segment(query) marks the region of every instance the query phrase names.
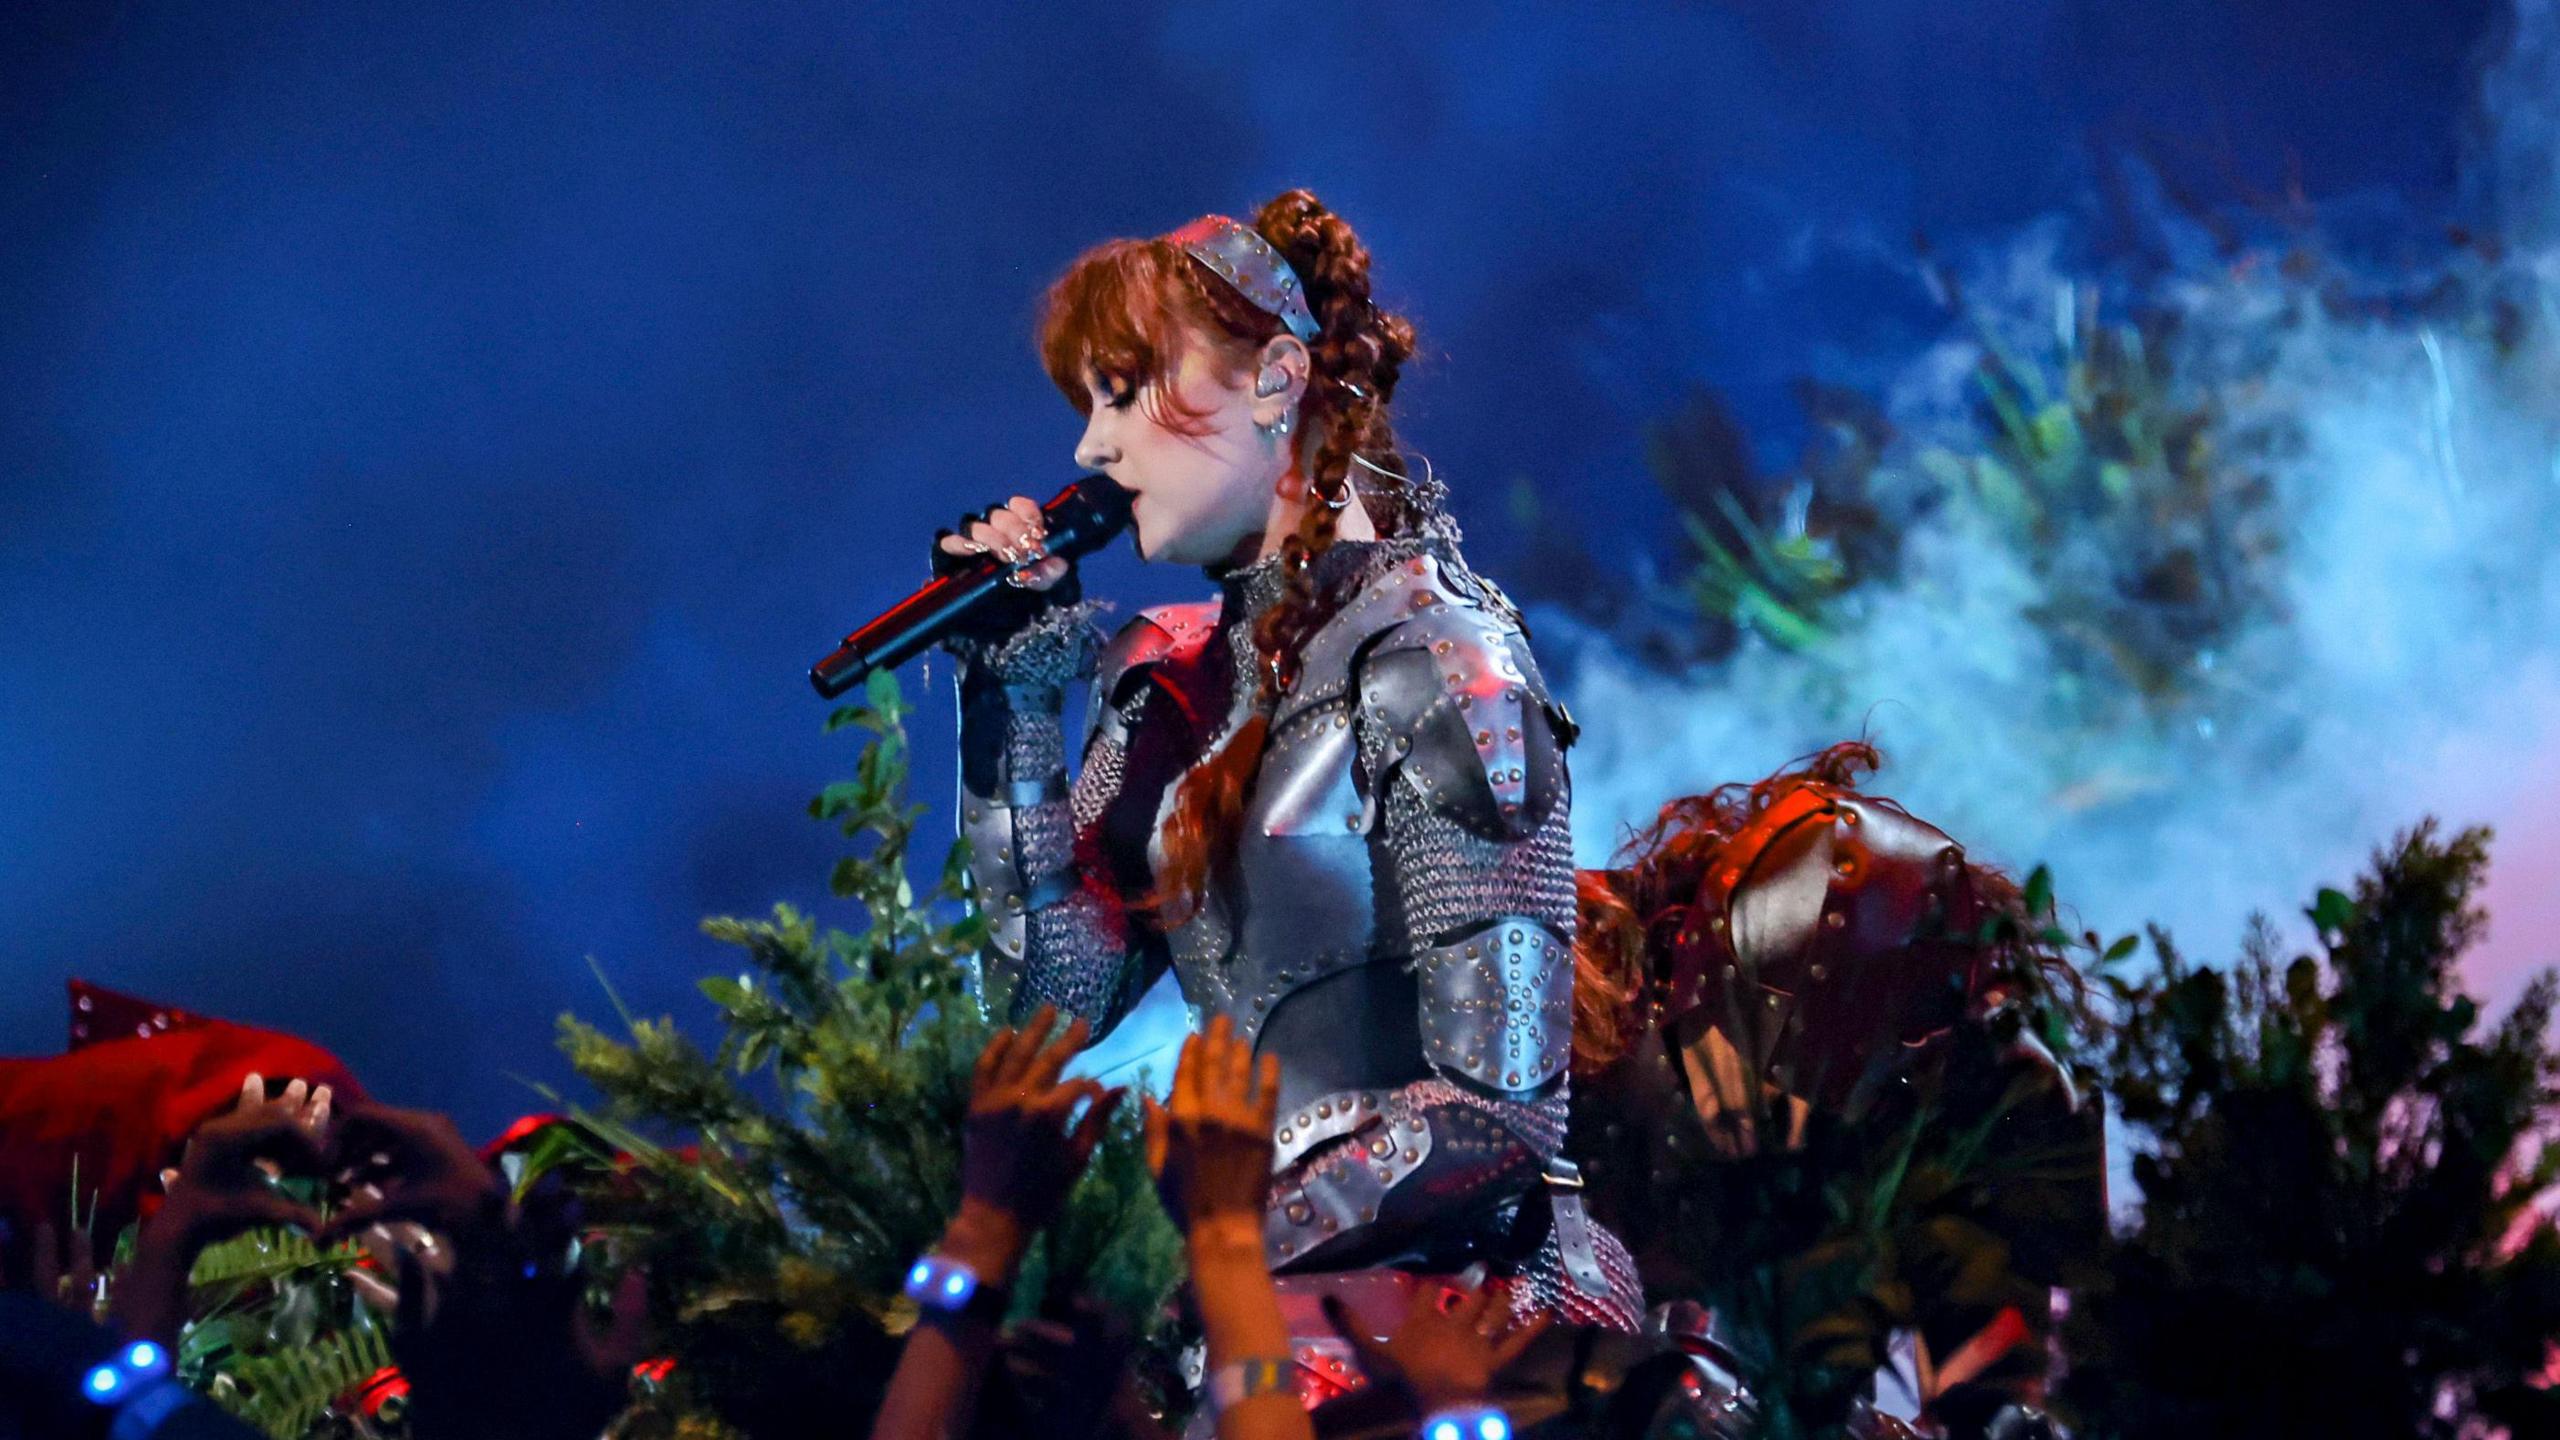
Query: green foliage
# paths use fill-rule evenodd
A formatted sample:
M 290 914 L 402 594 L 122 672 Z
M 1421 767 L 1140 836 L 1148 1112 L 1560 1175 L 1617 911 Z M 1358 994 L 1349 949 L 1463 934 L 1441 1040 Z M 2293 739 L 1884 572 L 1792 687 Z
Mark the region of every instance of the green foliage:
M 1853 1402 L 1865 1396 L 1897 1333 L 1916 1332 L 1943 1358 L 2010 1308 L 2040 1329 L 2048 1288 L 2095 1237 L 2104 1157 L 2095 1110 L 2069 1099 L 2085 1078 L 2074 1060 L 2092 1034 L 2058 944 L 2097 946 L 2063 937 L 2053 917 L 2050 880 L 2040 869 L 2027 885 L 2029 902 L 1948 943 L 1976 945 L 2008 1002 L 1915 1048 L 1879 1034 L 1864 1071 L 1843 1088 L 1790 1062 L 1786 1033 L 1764 1034 L 1765 1019 L 1737 997 L 1718 1025 L 1740 1053 L 1771 1054 L 1772 1087 L 1742 1087 L 1743 1110 L 1670 1147 L 1675 1161 L 1656 1177 L 1657 1215 L 1674 1238 L 1675 1293 L 1711 1307 L 1758 1405 L 1758 1433 L 1776 1440 L 1842 1434 Z M 2040 1356 L 2014 1355 L 1992 1378 L 2042 1370 Z M 1789 1095 L 1846 1096 L 1798 1106 Z
M 2269 480 L 2242 462 L 2215 395 L 2177 382 L 2160 339 L 2139 325 L 2100 323 L 2094 293 L 2080 292 L 2043 360 L 2006 346 L 1986 317 L 1975 316 L 1980 437 L 1976 447 L 1924 447 L 1912 463 L 1953 501 L 1969 505 L 2025 564 L 2041 595 L 2028 617 L 2046 634 L 2063 669 L 2106 693 L 2135 697 L 2155 709 L 2177 703 L 2202 679 L 2195 657 L 2229 641 L 2246 622 L 2275 614 L 2277 545 Z
M 1647 468 L 1679 513 L 1682 530 L 1694 553 L 1680 589 L 1703 629 L 1696 639 L 1699 657 L 1721 654 L 1746 632 L 1793 651 L 1817 651 L 1842 621 L 1835 603 L 1860 583 L 1891 572 L 1897 540 L 1872 500 L 1877 468 L 1892 431 L 1875 408 L 1853 393 L 1806 384 L 1798 394 L 1820 437 L 1793 471 L 1777 478 L 1759 474 L 1739 423 L 1713 392 L 1695 391 L 1648 435 Z
M 853 727 L 869 737 L 852 780 L 826 788 L 810 807 L 857 843 L 832 872 L 833 893 L 853 903 L 853 927 L 831 929 L 785 905 L 766 920 L 710 919 L 704 931 L 742 952 L 742 969 L 700 983 L 722 1016 L 722 1036 L 707 1055 L 666 1020 L 626 1019 L 620 1036 L 563 1016 L 559 1043 L 602 1102 L 579 1120 L 592 1139 L 573 1160 L 590 1169 L 609 1264 L 645 1263 L 654 1308 L 678 1361 L 668 1401 L 756 1431 L 768 1406 L 822 1394 L 856 1415 L 868 1409 L 863 1387 L 884 1380 L 892 1342 L 914 1318 L 899 1289 L 905 1268 L 936 1239 L 958 1201 L 959 1144 L 972 1065 L 991 1030 L 969 979 L 986 928 L 965 909 L 960 847 L 921 894 L 905 866 L 920 807 L 907 802 L 904 707 L 891 676 L 875 674 L 864 702 L 838 711 L 829 728 Z M 1018 1313 L 1057 1312 L 1081 1292 L 1117 1308 L 1139 1332 L 1155 1329 L 1180 1272 L 1180 1242 L 1152 1197 L 1134 1112 L 1120 1116 L 1061 1220 L 1035 1250 L 1017 1295 Z M 663 1143 L 670 1134 L 693 1138 L 682 1150 Z
M 2020 617 L 2044 638 L 2051 660 L 2044 698 L 2074 722 L 2104 728 L 2190 709 L 2209 715 L 2223 700 L 2214 658 L 2251 624 L 2278 615 L 2281 574 L 2273 485 L 2256 459 L 2278 441 L 2231 420 L 2225 386 L 2171 372 L 2168 319 L 2156 314 L 2132 323 L 2102 322 L 2093 292 L 2066 290 L 2050 327 L 1976 309 L 1962 311 L 1976 352 L 1970 421 L 1937 434 L 1899 432 L 1873 403 L 1847 391 L 1804 384 L 1799 399 L 1816 439 L 1789 471 L 1763 474 L 1737 421 L 1714 394 L 1692 393 L 1654 428 L 1647 457 L 1652 476 L 1677 509 L 1690 552 L 1680 584 L 1697 626 L 1678 660 L 1717 659 L 1745 634 L 1815 658 L 1859 616 L 1862 588 L 1898 579 L 1905 531 L 1924 519 L 2016 564 L 2036 596 Z M 1819 687 L 1828 673 L 1818 665 L 1803 673 Z
M 329 1414 L 330 1403 L 393 1362 L 384 1329 L 366 1319 L 302 1345 L 275 1349 L 241 1360 L 227 1372 L 243 1398 L 234 1403 L 219 1389 L 215 1394 L 240 1418 L 278 1440 L 291 1440 L 311 1434 Z
M 2520 1435 L 2560 1433 L 2560 1392 L 2529 1387 L 2560 1327 L 2560 1237 L 2533 1212 L 2535 1197 L 2560 1178 L 2560 1153 L 2542 1149 L 2537 1126 L 2560 1100 L 2560 1059 L 2549 1047 L 2556 982 L 2542 975 L 2503 1022 L 2489 1027 L 2459 983 L 2459 959 L 2483 923 L 2473 901 L 2487 863 L 2486 830 L 2441 837 L 2430 821 L 2383 849 L 2351 895 L 2324 889 L 2309 910 L 2321 951 L 2280 962 L 2263 925 L 2228 972 L 2189 966 L 2164 934 L 2154 934 L 2157 968 L 2145 977 L 2107 979 L 2118 1017 L 2107 1065 L 2123 1120 L 2136 1133 L 2140 1223 L 2115 1243 L 2104 1280 L 2074 1299 L 2069 1396 L 2091 1434 L 2457 1436 L 2491 1420 Z
M 178 1346 L 177 1367 L 181 1378 L 250 1425 L 278 1440 L 336 1433 L 371 1434 L 356 1418 L 334 1413 L 333 1402 L 391 1363 L 386 1327 L 348 1279 L 364 1257 L 353 1243 L 324 1249 L 299 1232 L 262 1228 L 205 1249 L 190 1272 L 192 1318 Z

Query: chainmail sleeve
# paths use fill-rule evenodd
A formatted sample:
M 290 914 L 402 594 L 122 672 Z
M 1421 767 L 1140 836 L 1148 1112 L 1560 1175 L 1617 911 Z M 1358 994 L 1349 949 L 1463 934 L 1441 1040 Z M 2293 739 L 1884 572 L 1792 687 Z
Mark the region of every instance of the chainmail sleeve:
M 1017 1021 L 1047 1004 L 1090 1021 L 1097 1037 L 1115 1026 L 1155 978 L 1145 945 L 1133 945 L 1125 910 L 1095 839 L 1100 819 L 1121 789 L 1129 713 L 1095 728 L 1073 786 L 1067 781 L 1063 714 L 1066 685 L 1094 677 L 1100 637 L 1091 620 L 1095 606 L 1057 607 L 996 647 L 961 650 L 961 822 L 978 903 L 990 929 L 983 961 L 984 994 L 1005 1019 Z M 1097 689 L 1093 705 L 1112 706 L 1113 698 Z M 1122 703 L 1131 712 L 1144 704 L 1143 693 Z

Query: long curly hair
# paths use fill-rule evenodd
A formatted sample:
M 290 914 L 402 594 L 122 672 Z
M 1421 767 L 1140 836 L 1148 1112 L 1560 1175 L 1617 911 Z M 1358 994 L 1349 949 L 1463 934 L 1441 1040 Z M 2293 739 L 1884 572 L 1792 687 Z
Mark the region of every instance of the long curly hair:
M 1807 784 L 1852 791 L 1883 763 L 1879 750 L 1864 741 L 1844 741 L 1793 763 L 1766 778 L 1673 799 L 1621 846 L 1613 869 L 1577 871 L 1573 1051 L 1576 1074 L 1596 1075 L 1628 1050 L 1649 1020 L 1645 1010 L 1667 973 L 1667 960 L 1711 871 L 1724 860 L 1728 844 L 1780 798 Z M 2029 982 L 2077 1016 L 2086 1012 L 2085 982 L 2065 955 L 2041 937 L 2044 919 L 2028 914 L 2021 889 L 2012 876 L 1985 862 L 1967 860 L 1966 878 L 1977 914 L 2002 920 L 1987 934 L 1992 989 L 1973 998 L 1978 1006 L 1998 1001 L 2006 989 Z
M 1292 189 L 1260 206 L 1252 225 L 1293 268 L 1319 329 L 1301 409 L 1296 464 L 1312 500 L 1281 552 L 1288 588 L 1254 629 L 1256 692 L 1249 717 L 1181 782 L 1162 838 L 1165 862 L 1141 908 L 1162 928 L 1176 927 L 1199 910 L 1215 874 L 1230 861 L 1274 706 L 1296 681 L 1298 653 L 1329 613 L 1314 585 L 1312 562 L 1335 541 L 1355 456 L 1366 462 L 1363 505 L 1381 536 L 1404 534 L 1417 519 L 1415 496 L 1395 479 L 1404 474 L 1388 410 L 1403 367 L 1416 351 L 1413 326 L 1372 301 L 1369 252 L 1349 224 L 1304 189 Z M 1185 409 L 1169 385 L 1147 385 L 1171 374 L 1189 345 L 1209 344 L 1239 372 L 1284 327 L 1183 250 L 1158 238 L 1110 240 L 1079 257 L 1050 289 L 1042 313 L 1038 341 L 1046 371 L 1081 414 L 1089 409 L 1088 374 L 1141 390 L 1144 413 L 1174 433 L 1198 434 L 1202 414 Z

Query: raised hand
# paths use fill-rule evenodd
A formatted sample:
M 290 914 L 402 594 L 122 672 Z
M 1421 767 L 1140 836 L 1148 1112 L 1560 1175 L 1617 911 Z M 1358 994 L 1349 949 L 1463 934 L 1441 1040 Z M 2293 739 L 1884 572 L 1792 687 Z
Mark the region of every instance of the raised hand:
M 503 1226 L 507 1192 L 499 1177 L 462 1138 L 451 1120 L 441 1114 L 368 1104 L 346 1114 L 334 1145 L 343 1167 L 339 1178 L 351 1187 L 350 1199 L 330 1219 L 326 1233 L 333 1238 L 351 1235 L 386 1221 L 409 1221 L 460 1239 Z
M 998 1276 L 985 1267 L 993 1263 L 1009 1271 L 1032 1236 L 1057 1216 L 1069 1189 L 1085 1170 L 1124 1091 L 1088 1079 L 1060 1082 L 1063 1067 L 1083 1047 L 1090 1027 L 1080 1018 L 1052 1036 L 1058 1013 L 1046 1005 L 1023 1028 L 998 1030 L 976 1062 L 962 1145 L 962 1213 L 953 1225 L 980 1254 L 958 1255 L 991 1281 Z
M 1080 1018 L 1052 1037 L 1058 1013 L 1045 1005 L 1024 1028 L 998 1030 L 976 1061 L 963 1137 L 961 1205 L 936 1248 L 941 1257 L 967 1266 L 985 1284 L 1008 1286 L 1032 1237 L 1055 1216 L 1101 1140 L 1122 1093 L 1088 1079 L 1060 1083 L 1062 1069 L 1083 1044 L 1089 1028 Z M 985 1312 L 926 1312 L 934 1321 L 912 1331 L 873 1423 L 872 1440 L 940 1440 L 969 1432 L 980 1383 L 994 1349 L 996 1328 Z
M 1045 522 L 1038 503 L 1027 497 L 1017 496 L 963 525 L 961 531 L 941 537 L 937 547 L 943 554 L 955 557 L 992 555 L 1014 570 L 1007 582 L 1026 590 L 1045 591 L 1062 581 L 1072 568 L 1066 559 L 1048 555 Z
M 1217 1222 L 1243 1222 L 1258 1236 L 1272 1167 L 1279 1084 L 1278 1058 L 1266 1055 L 1257 1068 L 1249 1043 L 1236 1036 L 1229 1018 L 1221 1014 L 1184 1042 L 1168 1102 L 1145 1101 L 1147 1154 L 1163 1204 L 1178 1227 L 1188 1231 Z
M 350 1111 L 340 1124 L 334 1148 L 350 1195 L 323 1232 L 331 1237 L 358 1236 L 387 1260 L 397 1280 L 393 1352 L 412 1385 L 411 1431 L 420 1440 L 457 1440 L 504 1434 L 536 1440 L 578 1440 L 595 1435 L 626 1401 L 624 1373 L 598 1373 L 581 1349 L 577 1320 L 582 1278 L 566 1264 L 568 1228 L 541 1223 L 511 1202 L 506 1184 L 442 1114 L 370 1104 Z
M 1420 1284 L 1397 1333 L 1382 1340 L 1364 1333 L 1338 1299 L 1327 1295 L 1322 1303 L 1328 1322 L 1354 1349 L 1362 1372 L 1372 1384 L 1409 1393 L 1419 1414 L 1482 1401 L 1496 1392 L 1502 1372 L 1535 1342 L 1554 1318 L 1549 1311 L 1524 1324 L 1511 1325 L 1508 1299 L 1480 1284 L 1463 1282 L 1455 1287 L 1424 1279 Z
M 195 1249 L 261 1224 L 318 1230 L 318 1214 L 274 1186 L 283 1174 L 318 1175 L 323 1168 L 323 1138 L 333 1103 L 331 1088 L 293 1080 L 274 1099 L 267 1096 L 263 1078 L 253 1072 L 245 1077 L 235 1109 L 200 1126 L 187 1141 L 179 1166 L 162 1176 L 167 1198 L 151 1224 Z
M 236 1107 L 199 1127 L 187 1141 L 179 1166 L 163 1173 L 165 1203 L 138 1234 L 133 1264 L 116 1302 L 117 1319 L 133 1334 L 172 1341 L 186 1316 L 186 1278 L 202 1248 L 257 1226 L 289 1227 L 316 1233 L 322 1229 L 319 1214 L 275 1184 L 284 1174 L 319 1175 L 323 1170 L 323 1137 L 333 1104 L 330 1086 L 310 1087 L 297 1078 L 272 1100 L 260 1074 L 246 1075 Z

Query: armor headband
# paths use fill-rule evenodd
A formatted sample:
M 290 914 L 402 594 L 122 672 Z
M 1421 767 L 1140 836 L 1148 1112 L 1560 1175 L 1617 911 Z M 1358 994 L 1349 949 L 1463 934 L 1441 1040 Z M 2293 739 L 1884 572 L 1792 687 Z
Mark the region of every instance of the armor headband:
M 1276 318 L 1301 341 L 1313 345 L 1320 331 L 1307 305 L 1298 276 L 1284 258 L 1257 231 L 1226 216 L 1208 214 L 1162 237 L 1213 271 L 1247 301 Z

